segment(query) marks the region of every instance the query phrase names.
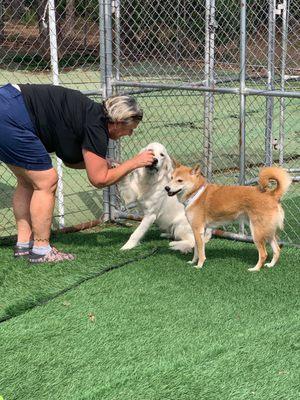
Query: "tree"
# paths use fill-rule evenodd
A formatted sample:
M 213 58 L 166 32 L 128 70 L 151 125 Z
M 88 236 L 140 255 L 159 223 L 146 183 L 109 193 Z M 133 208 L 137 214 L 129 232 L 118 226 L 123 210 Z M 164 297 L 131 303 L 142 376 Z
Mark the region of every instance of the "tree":
M 45 13 L 45 7 L 48 7 L 47 2 L 49 0 L 34 0 L 34 6 L 35 6 L 38 23 L 39 31 L 39 37 L 38 41 L 39 45 L 39 51 L 43 56 L 47 56 L 49 53 L 49 38 L 48 31 L 49 33 L 48 26 L 48 12 Z M 44 15 L 45 17 L 45 21 L 43 21 Z
M 65 15 L 64 32 L 65 36 L 70 36 L 72 35 L 74 31 L 75 19 L 75 0 L 67 0 L 66 2 Z
M 13 18 L 20 20 L 25 14 L 26 12 L 26 0 L 12 0 L 10 2 L 9 1 L 12 12 Z

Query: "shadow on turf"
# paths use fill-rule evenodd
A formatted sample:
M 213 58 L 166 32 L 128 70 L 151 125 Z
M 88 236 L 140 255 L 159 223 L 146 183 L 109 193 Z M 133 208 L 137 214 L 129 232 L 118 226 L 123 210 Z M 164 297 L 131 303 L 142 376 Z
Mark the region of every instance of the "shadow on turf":
M 80 249 L 80 247 L 94 249 L 96 253 L 98 246 L 104 247 L 107 246 L 111 252 L 111 247 L 116 247 L 117 251 L 125 244 L 133 230 L 132 228 L 119 228 L 116 226 L 109 230 L 105 227 L 97 232 L 91 232 L 85 231 L 73 233 L 53 233 L 51 242 L 61 250 L 72 251 L 67 246 L 75 247 Z M 247 243 L 243 243 L 242 249 L 239 242 L 230 241 L 214 238 L 206 246 L 206 254 L 207 260 L 224 260 L 234 259 L 239 260 L 250 266 L 255 264 L 257 260 L 257 251 L 254 244 Z M 159 254 L 173 255 L 179 260 L 186 262 L 192 259 L 192 253 L 182 254 L 180 252 L 170 250 L 168 246 L 168 240 L 160 238 L 160 232 L 157 228 L 152 228 L 143 240 L 141 245 L 132 250 L 132 254 L 136 250 L 148 249 L 153 246 L 159 247 Z M 224 247 L 219 246 L 220 242 L 224 244 Z M 8 246 L 8 244 L 3 243 L 3 246 Z M 9 243 L 10 248 L 14 243 Z M 125 253 L 129 255 L 130 251 Z M 63 245 L 62 249 L 59 247 Z
M 132 232 L 129 228 L 127 233 L 124 228 L 119 230 L 117 228 L 114 230 L 105 230 L 95 233 L 91 233 L 61 234 L 56 235 L 55 240 L 60 243 L 68 245 L 73 245 L 77 247 L 87 247 L 96 248 L 99 246 L 116 246 L 119 250 L 127 240 Z M 242 249 L 239 242 L 228 241 L 219 239 L 212 239 L 206 246 L 206 254 L 207 260 L 223 260 L 234 259 L 239 260 L 250 266 L 256 263 L 258 255 L 256 248 L 254 244 L 244 243 Z M 154 229 L 148 232 L 141 245 L 137 246 L 133 251 L 142 248 L 142 246 L 148 249 L 153 245 L 159 248 L 159 254 L 173 255 L 179 260 L 185 262 L 191 260 L 193 255 L 192 253 L 182 254 L 180 252 L 169 249 L 168 244 L 168 240 L 160 238 L 160 232 Z M 224 243 L 224 247 L 220 247 L 220 243 Z M 126 253 L 130 255 L 130 250 Z

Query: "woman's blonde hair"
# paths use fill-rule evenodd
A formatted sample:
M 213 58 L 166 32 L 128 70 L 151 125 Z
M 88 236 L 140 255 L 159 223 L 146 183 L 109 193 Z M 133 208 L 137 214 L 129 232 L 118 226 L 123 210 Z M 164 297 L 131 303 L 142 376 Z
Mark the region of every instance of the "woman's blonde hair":
M 109 122 L 123 122 L 127 124 L 138 121 L 141 121 L 143 117 L 143 111 L 139 107 L 135 99 L 129 96 L 125 95 L 120 95 L 118 96 L 113 96 L 103 101 L 103 106 Z

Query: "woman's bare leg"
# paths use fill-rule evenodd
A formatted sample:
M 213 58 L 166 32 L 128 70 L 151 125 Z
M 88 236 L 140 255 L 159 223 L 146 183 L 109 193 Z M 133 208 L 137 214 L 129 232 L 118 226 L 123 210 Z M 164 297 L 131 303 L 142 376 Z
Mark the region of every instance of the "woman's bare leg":
M 13 204 L 18 230 L 18 238 L 29 241 L 32 232 L 34 242 L 34 246 L 38 247 L 45 246 L 49 244 L 54 205 L 55 203 L 55 193 L 57 185 L 57 173 L 53 168 L 43 171 L 31 171 L 10 165 L 9 167 L 16 176 L 18 180 L 18 184 Z M 25 198 L 21 199 L 24 194 Z
M 21 168 L 9 165 L 9 167 L 16 176 L 18 181 L 18 185 L 14 199 L 14 209 L 18 230 L 18 237 L 23 240 L 33 238 L 34 245 L 28 256 L 29 263 L 57 262 L 74 260 L 75 258 L 72 254 L 60 252 L 49 244 L 53 214 L 55 199 L 55 193 L 58 179 L 56 171 L 52 168 L 44 171 L 31 171 Z M 24 255 L 19 253 L 18 255 Z
M 32 239 L 32 229 L 30 213 L 30 205 L 33 192 L 32 186 L 27 184 L 27 183 L 22 177 L 17 177 L 17 186 L 15 192 L 13 196 L 13 209 L 17 227 L 17 241 L 24 243 L 30 242 Z

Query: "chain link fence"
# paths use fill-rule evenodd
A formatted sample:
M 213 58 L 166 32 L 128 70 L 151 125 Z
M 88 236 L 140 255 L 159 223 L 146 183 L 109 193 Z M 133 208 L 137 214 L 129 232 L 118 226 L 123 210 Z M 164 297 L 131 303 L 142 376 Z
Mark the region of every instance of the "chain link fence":
M 35 83 L 60 84 L 67 87 L 80 90 L 89 95 L 96 101 L 100 101 L 102 97 L 99 67 L 100 63 L 99 46 L 99 6 L 97 1 L 64 1 L 0 0 L 0 84 L 13 83 Z M 58 169 L 62 177 L 57 197 L 53 228 L 79 226 L 86 224 L 91 225 L 98 222 L 103 212 L 103 194 L 101 190 L 97 190 L 89 184 L 85 171 L 73 170 L 63 167 L 59 162 Z M 11 206 L 13 193 L 16 181 L 14 176 L 5 165 L 0 163 L 0 237 L 15 235 L 15 225 L 13 213 Z M 53 157 L 54 166 L 58 161 Z
M 0 0 L 0 83 L 56 83 L 83 91 L 97 101 L 114 93 L 132 93 L 145 111 L 145 119 L 133 137 L 122 139 L 121 144 L 110 144 L 110 156 L 123 160 L 135 154 L 150 142 L 157 141 L 163 143 L 174 158 L 189 165 L 200 162 L 208 180 L 229 184 L 254 184 L 261 165 L 281 165 L 289 170 L 295 181 L 283 201 L 286 212 L 285 230 L 281 237 L 287 243 L 300 244 L 299 220 L 300 200 L 299 178 L 300 136 L 299 44 L 300 40 L 300 4 L 295 0 L 236 1 L 232 0 L 177 0 L 173 1 L 85 0 L 46 1 L 20 0 L 14 1 Z M 122 202 L 115 187 L 101 191 L 93 189 L 88 183 L 85 173 L 63 169 L 63 188 L 56 212 L 55 224 L 68 226 L 97 219 L 104 213 L 107 218 L 115 218 L 122 207 Z M 2 219 L 0 236 L 11 234 L 14 228 L 13 216 L 10 208 L 14 179 L 4 165 L 0 165 L 1 176 L 0 197 Z M 234 225 L 227 230 L 241 238 L 250 234 L 244 227 Z
M 299 176 L 300 138 L 300 71 L 299 66 L 300 18 L 300 3 L 295 1 L 277 0 L 239 2 L 223 0 L 189 1 L 160 1 L 150 0 L 146 2 L 116 2 L 113 17 L 113 58 L 114 86 L 121 92 L 135 93 L 146 112 L 146 119 L 135 137 L 122 142 L 122 156 L 126 158 L 151 141 L 160 141 L 165 145 L 171 155 L 180 161 L 189 165 L 200 162 L 208 179 L 215 182 L 229 184 L 254 184 L 261 165 L 280 165 L 288 169 L 292 175 L 294 182 L 283 202 L 286 212 L 285 230 L 281 236 L 283 241 L 300 244 L 299 218 L 300 204 Z M 243 239 L 251 234 L 244 226 L 234 226 L 225 228 L 231 232 L 231 237 Z

